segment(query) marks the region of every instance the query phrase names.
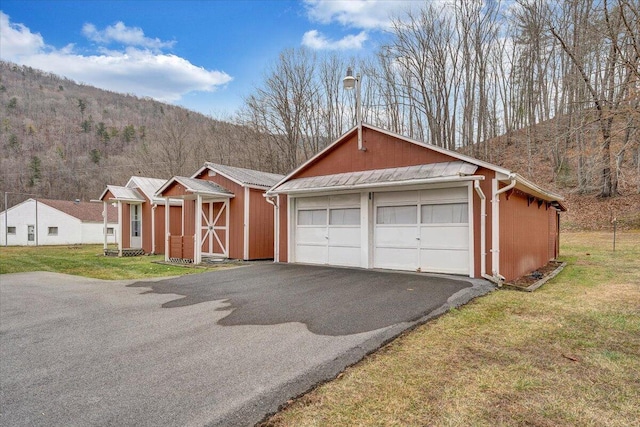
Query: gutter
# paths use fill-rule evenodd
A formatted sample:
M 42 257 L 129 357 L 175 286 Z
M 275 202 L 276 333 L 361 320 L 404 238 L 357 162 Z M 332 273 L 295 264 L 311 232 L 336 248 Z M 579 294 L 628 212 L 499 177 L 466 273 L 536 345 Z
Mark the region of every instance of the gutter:
M 482 175 L 463 175 L 461 176 L 455 176 L 431 178 L 426 178 L 414 180 L 392 181 L 362 184 L 342 185 L 326 187 L 305 188 L 286 190 L 280 193 L 292 195 L 298 194 L 315 193 L 330 191 L 342 191 L 357 190 L 373 188 L 379 188 L 408 185 L 417 185 L 438 183 L 461 182 L 483 180 L 486 178 Z M 274 192 L 268 191 L 265 197 L 271 197 L 278 194 L 277 188 Z

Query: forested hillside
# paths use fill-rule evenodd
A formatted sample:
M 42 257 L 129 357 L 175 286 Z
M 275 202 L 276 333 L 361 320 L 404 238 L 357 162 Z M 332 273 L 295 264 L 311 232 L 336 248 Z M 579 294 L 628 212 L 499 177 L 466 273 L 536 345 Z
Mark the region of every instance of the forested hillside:
M 30 194 L 49 198 L 90 200 L 98 197 L 107 184 L 124 184 L 130 176 L 135 174 L 153 177 L 168 178 L 174 175 L 190 175 L 206 161 L 281 172 L 283 166 L 269 156 L 269 150 L 262 149 L 248 128 L 206 117 L 201 114 L 151 100 L 115 93 L 76 83 L 67 79 L 30 68 L 0 61 L 0 192 L 23 193 L 9 195 L 9 205 L 15 204 Z
M 640 228 L 640 0 L 534 0 L 507 2 L 477 2 L 454 0 L 450 2 L 424 2 L 420 10 L 392 22 L 387 43 L 370 57 L 352 58 L 341 52 L 321 53 L 304 48 L 283 50 L 273 62 L 265 63 L 264 76 L 233 117 L 218 120 L 154 101 L 100 90 L 22 66 L 0 62 L 0 169 L 0 191 L 21 192 L 10 200 L 11 205 L 29 193 L 44 197 L 92 199 L 98 196 L 106 184 L 123 184 L 134 174 L 165 178 L 193 173 L 205 160 L 281 173 L 293 170 L 355 124 L 355 93 L 344 90 L 341 82 L 349 66 L 361 83 L 362 116 L 367 123 L 438 146 L 462 152 L 508 168 L 566 197 L 569 210 L 562 221 L 565 227 L 606 228 L 615 217 L 621 226 Z

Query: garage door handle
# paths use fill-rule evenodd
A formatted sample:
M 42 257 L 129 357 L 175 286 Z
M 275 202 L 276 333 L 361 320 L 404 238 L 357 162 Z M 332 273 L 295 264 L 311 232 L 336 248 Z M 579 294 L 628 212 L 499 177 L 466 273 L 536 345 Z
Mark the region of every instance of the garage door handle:
M 328 240 L 330 238 L 328 236 L 324 236 L 326 237 L 324 238 Z
M 421 237 L 416 237 L 416 241 L 417 239 L 419 242 L 420 238 Z

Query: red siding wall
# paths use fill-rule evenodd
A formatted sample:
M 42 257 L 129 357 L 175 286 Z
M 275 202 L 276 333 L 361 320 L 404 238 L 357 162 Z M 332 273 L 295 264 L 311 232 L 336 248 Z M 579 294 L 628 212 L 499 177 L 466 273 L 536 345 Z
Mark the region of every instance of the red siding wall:
M 127 249 L 125 248 L 130 248 L 130 207 L 129 203 L 122 202 L 122 236 L 120 236 L 122 239 L 122 248 Z
M 542 266 L 555 257 L 554 251 L 557 232 L 550 229 L 550 215 L 556 216 L 556 210 L 544 202 L 539 206 L 537 199 L 529 203 L 526 194 L 516 190 L 509 195 L 502 194 L 500 198 L 500 273 L 508 280 L 512 280 L 531 272 Z
M 350 137 L 329 152 L 317 159 L 310 165 L 292 178 L 296 178 L 326 175 L 348 172 L 398 167 L 450 161 L 458 161 L 455 158 L 427 149 L 398 138 L 383 134 L 363 127 L 363 145 L 367 151 L 357 150 L 357 133 L 353 132 Z
M 151 219 L 153 214 L 152 206 L 148 199 L 147 200 L 145 196 L 145 202 L 141 204 L 142 234 L 142 247 L 146 253 L 150 253 L 153 251 L 152 244 L 152 227 L 151 229 L 152 221 Z
M 250 189 L 250 202 L 249 206 L 250 210 L 249 215 L 250 219 L 249 238 L 249 259 L 272 259 L 274 256 L 274 207 L 266 201 L 263 190 L 254 189 Z

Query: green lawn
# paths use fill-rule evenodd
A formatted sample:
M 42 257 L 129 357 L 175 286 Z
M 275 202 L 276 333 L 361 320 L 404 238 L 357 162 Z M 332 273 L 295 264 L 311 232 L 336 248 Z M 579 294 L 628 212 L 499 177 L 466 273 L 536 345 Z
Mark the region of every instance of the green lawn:
M 533 293 L 501 290 L 476 300 L 404 335 L 345 371 L 336 379 L 321 386 L 295 401 L 264 424 L 271 426 L 640 426 L 640 232 L 628 232 L 619 236 L 616 253 L 612 252 L 611 233 L 562 233 L 562 258 L 569 264 L 561 274 Z
M 83 245 L 77 246 L 4 247 L 0 247 L 0 274 L 34 271 L 49 271 L 102 279 L 132 279 L 173 276 L 197 273 L 204 271 L 204 269 L 158 264 L 157 261 L 164 261 L 164 255 L 129 257 L 106 257 L 102 255 L 103 251 L 102 245 Z

